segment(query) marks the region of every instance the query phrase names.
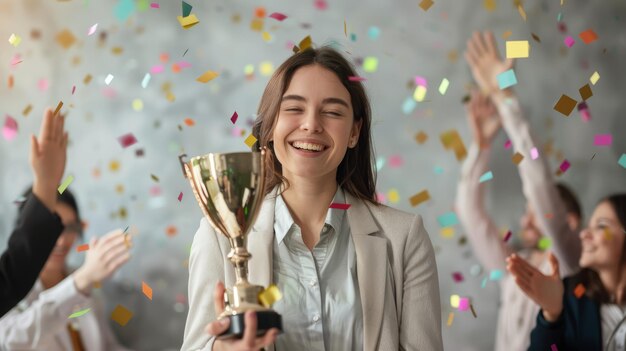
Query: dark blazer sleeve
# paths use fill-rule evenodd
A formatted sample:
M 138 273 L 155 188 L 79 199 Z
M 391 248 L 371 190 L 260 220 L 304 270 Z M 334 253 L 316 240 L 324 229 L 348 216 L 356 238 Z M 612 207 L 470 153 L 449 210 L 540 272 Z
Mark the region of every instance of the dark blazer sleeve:
M 535 328 L 532 331 L 530 336 L 531 340 L 528 351 L 541 351 L 552 350 L 551 345 L 555 344 L 558 350 L 565 350 L 563 340 L 564 342 L 565 329 L 564 314 L 566 313 L 564 307 L 563 311 L 556 322 L 548 322 L 543 316 L 542 310 L 540 310 L 537 316 Z
M 8 247 L 0 257 L 0 317 L 10 310 L 26 296 L 31 289 L 64 228 L 60 218 L 43 205 L 36 196 L 32 195 L 27 199 L 16 226 L 9 238 Z

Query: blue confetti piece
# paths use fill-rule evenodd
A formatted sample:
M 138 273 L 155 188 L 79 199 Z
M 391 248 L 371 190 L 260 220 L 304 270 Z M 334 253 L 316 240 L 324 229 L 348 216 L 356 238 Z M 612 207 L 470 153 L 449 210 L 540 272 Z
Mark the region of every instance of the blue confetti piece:
M 383 168 L 386 163 L 386 159 L 382 157 L 378 157 L 376 161 L 376 167 L 377 171 L 379 171 Z
M 120 21 L 125 21 L 131 16 L 135 9 L 135 5 L 133 1 L 134 0 L 120 0 L 114 9 L 115 17 Z
M 479 180 L 479 184 L 480 183 L 493 179 L 493 175 L 492 171 L 489 171 L 480 176 Z
M 512 86 L 517 84 L 518 82 L 515 73 L 513 69 L 510 69 L 500 74 L 497 76 L 498 84 L 500 89 L 505 89 Z
M 444 169 L 443 168 L 439 166 L 435 166 L 433 171 L 436 175 L 440 175 L 444 173 Z
M 492 270 L 490 273 L 489 280 L 496 281 L 501 280 L 503 276 L 503 271 L 501 270 Z
M 437 219 L 441 227 L 450 227 L 455 225 L 458 224 L 458 220 L 456 215 L 455 213 L 451 211 L 437 217 Z
M 483 277 L 485 278 L 483 279 L 481 284 L 481 288 L 485 288 L 485 287 L 487 283 L 488 279 L 487 277 Z
M 417 106 L 417 102 L 411 97 L 407 97 L 409 98 L 406 98 L 402 106 L 402 110 L 405 115 L 407 115 L 411 114 L 416 107 Z
M 626 153 L 622 154 L 618 161 L 618 164 L 622 166 L 624 168 L 626 168 Z
M 368 29 L 368 37 L 372 40 L 377 40 L 380 35 L 380 28 L 376 27 L 377 26 L 373 26 Z

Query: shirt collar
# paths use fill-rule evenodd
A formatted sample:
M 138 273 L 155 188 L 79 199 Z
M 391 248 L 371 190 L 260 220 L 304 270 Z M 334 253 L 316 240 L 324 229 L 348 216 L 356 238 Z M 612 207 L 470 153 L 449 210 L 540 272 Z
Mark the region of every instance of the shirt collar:
M 291 230 L 295 223 L 281 194 L 276 197 L 275 208 L 275 235 L 279 245 Z M 330 225 L 336 233 L 340 232 L 342 223 L 345 215 L 345 210 L 330 208 L 330 204 L 326 215 L 325 224 Z M 345 195 L 343 190 L 339 185 L 331 203 L 345 203 Z

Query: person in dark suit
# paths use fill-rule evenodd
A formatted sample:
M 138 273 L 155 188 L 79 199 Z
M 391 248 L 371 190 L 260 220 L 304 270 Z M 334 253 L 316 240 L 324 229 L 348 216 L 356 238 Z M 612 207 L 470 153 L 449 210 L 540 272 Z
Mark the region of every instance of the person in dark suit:
M 532 332 L 529 350 L 580 350 L 623 350 L 626 343 L 626 193 L 608 196 L 596 206 L 587 228 L 581 230 L 582 252 L 580 260 L 581 272 L 563 280 L 559 279 L 559 262 L 551 253 L 552 274 L 545 275 L 518 256 L 509 256 L 507 269 L 514 275 L 518 286 L 541 307 L 536 326 Z
M 64 117 L 60 115 L 55 116 L 49 108 L 45 111 L 39 136 L 31 136 L 30 162 L 34 175 L 33 192 L 26 199 L 16 225 L 9 239 L 7 248 L 0 257 L 0 316 L 2 316 L 24 298 L 33 286 L 64 228 L 61 219 L 54 211 L 57 200 L 57 190 L 62 178 L 66 163 L 66 152 L 68 140 L 68 136 L 64 129 Z

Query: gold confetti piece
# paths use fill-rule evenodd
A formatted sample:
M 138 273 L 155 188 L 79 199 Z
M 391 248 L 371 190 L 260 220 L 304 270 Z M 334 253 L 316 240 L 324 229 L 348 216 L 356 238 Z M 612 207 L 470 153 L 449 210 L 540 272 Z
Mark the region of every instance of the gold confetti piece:
M 432 0 L 422 0 L 419 5 L 420 9 L 421 7 L 423 11 L 428 11 L 430 7 L 434 4 Z
M 444 148 L 448 150 L 451 149 L 455 152 L 455 155 L 458 161 L 464 160 L 467 155 L 467 152 L 463 142 L 460 136 L 456 130 L 451 130 L 441 134 L 440 138 L 444 146 Z
M 119 194 L 123 194 L 125 189 L 124 190 L 124 186 L 121 184 L 117 184 L 119 185 L 116 185 L 115 191 Z
M 57 115 L 62 107 L 64 102 L 60 101 L 57 106 L 53 114 L 53 116 L 57 116 Z
M 590 84 L 585 84 L 584 86 L 579 89 L 579 94 L 580 92 L 581 97 L 584 101 L 588 99 L 593 96 L 593 94 L 590 86 L 588 85 Z
M 79 317 L 87 313 L 91 310 L 91 308 L 87 308 L 73 313 L 67 318 L 70 319 L 74 318 Z
M 524 156 L 518 152 L 517 152 L 512 156 L 512 160 L 515 165 L 519 165 L 519 164 L 524 158 Z
M 145 296 L 149 299 L 152 300 L 153 298 L 153 293 L 152 289 L 148 284 L 143 281 L 142 282 L 142 291 Z
M 477 318 L 477 315 L 474 309 L 473 304 L 470 304 L 470 309 L 474 318 Z
M 344 22 L 344 34 L 347 38 L 347 24 L 345 19 Z
M 505 31 L 502 36 L 503 39 L 505 40 L 510 36 L 512 35 L 512 31 L 508 30 L 509 31 Z
M 115 172 L 119 170 L 120 168 L 120 163 L 117 161 L 114 160 L 109 163 L 109 170 L 113 172 Z
M 595 71 L 590 78 L 590 81 L 594 86 L 600 78 L 599 72 Z
M 244 143 L 250 148 L 257 142 L 257 138 L 253 135 L 251 134 L 245 139 Z
M 528 41 L 506 41 L 506 58 L 529 58 L 529 53 L 530 47 Z
M 282 300 L 282 295 L 280 291 L 276 285 L 272 284 L 258 294 L 258 301 L 264 306 L 268 308 L 272 306 L 276 301 Z
M 89 74 L 88 74 L 84 77 L 83 82 L 86 85 L 90 83 L 92 79 L 92 76 Z
M 415 207 L 416 206 L 430 199 L 430 195 L 428 191 L 429 190 L 424 190 L 419 193 L 413 196 L 409 199 L 410 201 L 411 206 Z
M 123 53 L 124 49 L 122 47 L 116 46 L 118 47 L 113 47 L 111 50 L 113 55 L 119 55 Z
M 67 176 L 64 182 L 59 186 L 57 190 L 58 190 L 59 194 L 63 194 L 63 193 L 72 182 L 73 182 L 74 178 L 72 175 L 68 175 L 70 176 Z
M 220 75 L 218 73 L 214 71 L 208 70 L 196 79 L 196 81 L 203 83 L 207 83 Z
M 31 112 L 32 108 L 32 105 L 30 104 L 28 105 L 27 105 L 25 109 L 24 109 L 22 113 L 24 115 L 22 116 L 26 116 Z
M 187 30 L 189 29 L 198 23 L 199 23 L 199 21 L 195 14 L 189 14 L 191 15 L 185 17 L 179 16 L 177 16 L 177 21 L 178 19 L 179 23 L 183 29 Z
M 272 37 L 270 33 L 265 31 L 262 34 L 262 39 L 266 42 L 270 42 L 272 39 Z
M 305 50 L 311 47 L 312 43 L 312 40 L 310 36 L 307 36 L 301 40 L 298 46 L 300 51 Z
M 450 312 L 448 317 L 447 324 L 448 327 L 452 325 L 454 318 L 454 313 L 452 312 Z
M 133 313 L 122 305 L 118 304 L 111 314 L 111 319 L 117 323 L 121 326 L 125 326 L 133 316 Z
M 259 32 L 263 31 L 264 25 L 264 20 L 261 18 L 254 18 L 250 23 L 250 29 L 254 31 Z
M 445 238 L 449 238 L 448 239 L 453 237 L 455 233 L 455 231 L 453 227 L 444 227 L 440 229 L 440 235 Z
M 577 101 L 568 96 L 564 94 L 563 94 L 557 102 L 554 107 L 555 110 L 566 116 L 566 117 L 570 115 L 573 110 L 576 106 L 577 105 Z
M 74 35 L 67 29 L 65 29 L 56 36 L 56 40 L 59 45 L 65 49 L 67 49 L 73 45 L 75 43 L 76 39 Z
M 428 136 L 425 132 L 421 131 L 417 133 L 415 137 L 416 140 L 420 145 L 425 143 L 427 141 L 428 137 Z
M 493 12 L 496 8 L 496 1 L 494 0 L 484 0 L 483 4 L 486 10 L 490 12 Z
M 536 42 L 541 43 L 541 40 L 539 36 L 534 33 L 531 33 L 531 36 Z
M 525 22 L 527 19 L 526 13 L 522 5 L 520 3 L 518 6 L 518 10 L 520 14 L 520 15 Z
M 152 180 L 156 182 L 159 182 L 159 179 L 156 175 L 152 174 L 150 175 Z

